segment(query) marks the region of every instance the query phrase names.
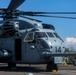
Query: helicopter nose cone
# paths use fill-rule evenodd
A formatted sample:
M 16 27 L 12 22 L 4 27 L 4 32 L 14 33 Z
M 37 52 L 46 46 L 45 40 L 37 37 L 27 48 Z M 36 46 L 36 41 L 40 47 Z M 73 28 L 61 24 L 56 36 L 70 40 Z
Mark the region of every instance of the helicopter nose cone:
M 59 53 L 57 52 L 64 53 L 65 49 L 65 47 L 64 43 L 58 40 L 54 40 L 52 41 L 48 41 L 48 43 L 50 47 L 50 52 L 55 53 Z

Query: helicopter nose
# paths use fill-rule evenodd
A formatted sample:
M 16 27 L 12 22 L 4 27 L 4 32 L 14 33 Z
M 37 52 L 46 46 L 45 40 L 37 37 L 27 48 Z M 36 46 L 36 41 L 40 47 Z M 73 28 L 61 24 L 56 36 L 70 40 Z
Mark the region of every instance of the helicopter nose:
M 60 41 L 57 41 L 53 42 L 48 42 L 50 47 L 50 52 L 53 53 L 59 53 L 57 52 L 62 53 L 66 50 L 65 49 L 64 43 L 58 42 Z
M 58 54 L 59 52 L 59 54 L 64 53 L 65 49 L 65 47 L 59 46 L 54 47 L 56 46 L 52 46 L 49 51 L 43 52 L 42 53 L 44 59 L 47 60 L 48 60 L 55 56 L 54 54 Z

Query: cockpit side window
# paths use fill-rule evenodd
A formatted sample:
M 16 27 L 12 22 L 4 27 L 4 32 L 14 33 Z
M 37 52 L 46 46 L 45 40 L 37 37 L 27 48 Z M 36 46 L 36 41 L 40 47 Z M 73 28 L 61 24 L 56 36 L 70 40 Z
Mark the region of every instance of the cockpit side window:
M 61 42 L 64 42 L 57 33 L 54 33 L 55 36 L 61 40 L 63 41 Z
M 24 39 L 24 42 L 29 42 L 33 41 L 34 37 L 34 33 L 33 32 L 29 32 L 29 34 L 28 32 Z
M 47 37 L 47 34 L 44 32 L 36 32 L 37 39 L 38 38 L 43 38 Z
M 55 37 L 60 38 L 57 33 L 54 33 Z
M 48 36 L 50 37 L 54 37 L 54 36 L 51 32 L 47 32 Z
M 47 43 L 42 39 L 38 39 L 37 42 L 39 50 L 40 49 L 49 49 L 49 47 Z

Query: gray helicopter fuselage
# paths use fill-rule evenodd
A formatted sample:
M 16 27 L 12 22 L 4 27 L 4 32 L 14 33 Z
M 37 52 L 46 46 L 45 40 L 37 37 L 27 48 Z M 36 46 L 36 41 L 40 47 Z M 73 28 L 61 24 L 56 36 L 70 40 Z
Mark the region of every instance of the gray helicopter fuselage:
M 54 57 L 59 56 L 76 56 L 76 53 L 65 53 L 65 48 L 63 40 L 61 39 L 55 31 L 55 29 L 53 25 L 45 24 L 47 23 L 42 23 L 42 21 L 36 19 L 30 18 L 27 16 L 32 16 L 49 17 L 59 18 L 76 19 L 72 17 L 53 16 L 48 15 L 51 14 L 74 14 L 70 12 L 36 12 L 28 11 L 28 12 L 17 10 L 17 8 L 26 0 L 17 0 L 17 2 L 14 1 L 16 0 L 11 0 L 11 1 L 8 7 L 6 8 L 1 8 L 0 11 L 0 18 L 4 19 L 1 21 L 0 22 L 0 63 L 8 63 L 8 67 L 11 68 L 16 67 L 16 64 L 47 64 L 46 69 L 46 71 L 50 71 L 52 72 L 54 70 L 58 71 L 58 69 L 57 65 L 54 60 Z M 23 19 L 24 17 L 25 19 L 25 20 Z M 22 21 L 21 19 L 22 17 Z
M 32 43 L 33 39 L 30 41 L 31 40 L 25 41 L 24 40 L 26 36 L 29 32 L 27 34 L 26 32 L 24 33 L 20 36 L 15 36 L 7 38 L 0 38 L 0 48 L 8 51 L 8 50 L 12 52 L 13 56 L 11 59 L 12 60 L 6 61 L 4 59 L 4 62 L 8 62 L 21 63 L 33 64 L 36 63 L 34 64 L 39 63 L 44 63 L 45 61 L 42 56 L 42 52 L 45 52 L 46 49 L 42 48 L 44 49 L 40 49 L 39 47 L 39 43 L 38 45 L 36 41 L 36 43 Z
M 18 63 L 29 64 L 44 64 L 50 61 L 52 57 L 50 56 L 46 56 L 46 53 L 44 52 L 55 53 L 64 53 L 64 45 L 62 41 L 63 40 L 61 40 L 54 35 L 54 33 L 57 33 L 53 30 L 47 29 L 43 29 L 41 23 L 40 24 L 36 22 L 35 23 L 30 21 L 29 23 L 29 21 L 17 20 L 12 20 L 14 21 L 18 21 L 19 23 L 19 34 L 16 34 L 12 36 L 6 37 L 5 38 L 6 34 L 5 36 L 1 35 L 0 40 L 0 49 L 2 50 L 6 50 L 8 52 L 7 56 L 8 54 L 8 57 L 10 57 L 8 50 L 9 51 L 10 51 L 12 55 L 11 59 L 9 59 L 9 60 L 5 58 L 6 56 L 6 54 L 4 58 L 6 60 L 0 60 L 2 62 L 12 63 L 10 62 L 14 63 Z M 51 32 L 52 33 L 54 37 L 49 37 L 48 32 Z M 2 34 L 2 31 L 0 31 L 0 34 Z M 35 33 L 36 35 L 36 40 L 35 37 Z M 35 42 L 33 42 L 34 40 L 35 38 Z M 45 53 L 44 55 L 42 54 Z M 1 25 L 2 27 L 2 24 Z M 39 25 L 36 25 L 37 24 Z

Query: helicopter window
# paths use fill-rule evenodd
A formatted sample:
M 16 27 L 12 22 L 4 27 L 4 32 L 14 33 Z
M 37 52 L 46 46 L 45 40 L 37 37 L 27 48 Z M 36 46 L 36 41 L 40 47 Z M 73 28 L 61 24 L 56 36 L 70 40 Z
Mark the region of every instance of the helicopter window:
M 56 33 L 53 34 L 58 38 L 59 38 L 58 34 Z
M 33 41 L 34 37 L 34 33 L 30 32 L 31 33 L 28 33 L 24 39 L 24 43 L 25 42 Z
M 45 32 L 36 32 L 36 33 L 37 38 L 42 38 L 47 37 L 47 36 Z
M 40 49 L 49 49 L 49 47 L 46 42 L 42 39 L 38 39 L 37 42 Z
M 50 37 L 54 37 L 54 36 L 51 32 L 47 32 L 48 36 Z
M 55 36 L 61 40 L 63 41 L 61 42 L 64 42 L 58 35 L 57 33 L 54 33 Z

